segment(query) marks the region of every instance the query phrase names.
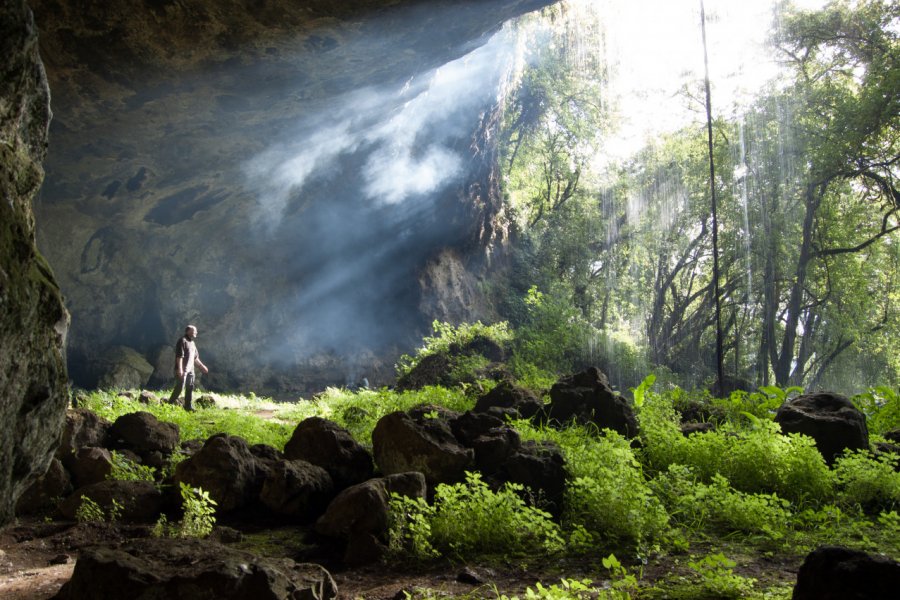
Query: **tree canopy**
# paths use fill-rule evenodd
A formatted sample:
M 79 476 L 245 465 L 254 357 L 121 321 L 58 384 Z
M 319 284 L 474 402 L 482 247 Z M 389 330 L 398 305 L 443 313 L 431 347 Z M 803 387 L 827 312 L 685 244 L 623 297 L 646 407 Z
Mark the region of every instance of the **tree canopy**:
M 900 381 L 900 360 L 892 350 L 899 341 L 897 268 L 900 257 L 900 194 L 897 187 L 900 120 L 900 6 L 884 0 L 838 0 L 815 12 L 780 5 L 771 42 L 783 69 L 739 115 L 713 121 L 714 188 L 718 199 L 719 253 L 723 337 L 727 375 L 746 384 L 851 387 Z M 517 218 L 516 250 L 504 308 L 514 323 L 535 327 L 534 289 L 543 293 L 544 307 L 560 306 L 554 318 L 572 331 L 567 348 L 556 352 L 571 362 L 616 363 L 622 347 L 606 344 L 598 359 L 592 340 L 624 339 L 649 367 L 668 369 L 699 384 L 716 370 L 710 173 L 704 122 L 659 135 L 628 160 L 598 168 L 606 133 L 616 127 L 615 108 L 603 99 L 604 65 L 567 62 L 564 42 L 556 41 L 533 57 L 508 105 L 503 139 L 505 196 Z M 524 301 L 533 285 L 531 306 Z

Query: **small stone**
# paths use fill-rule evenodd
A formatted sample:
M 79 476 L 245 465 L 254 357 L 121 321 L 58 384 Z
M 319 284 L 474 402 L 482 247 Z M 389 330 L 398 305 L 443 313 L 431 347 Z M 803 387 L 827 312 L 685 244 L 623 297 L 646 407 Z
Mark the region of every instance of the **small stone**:
M 470 585 L 481 585 L 487 583 L 482 576 L 474 570 L 468 567 L 467 567 L 457 575 L 456 580 L 458 582 Z
M 66 554 L 60 554 L 55 556 L 48 561 L 48 565 L 62 565 L 69 564 L 71 560 L 70 556 Z

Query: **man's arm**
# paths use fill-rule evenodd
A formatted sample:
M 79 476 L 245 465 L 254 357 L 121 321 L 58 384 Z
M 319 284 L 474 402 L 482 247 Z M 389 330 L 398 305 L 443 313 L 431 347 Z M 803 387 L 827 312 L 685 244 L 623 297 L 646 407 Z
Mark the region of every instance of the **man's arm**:
M 199 357 L 198 353 L 195 359 L 195 366 L 198 366 L 205 374 L 209 372 L 208 368 L 202 363 Z

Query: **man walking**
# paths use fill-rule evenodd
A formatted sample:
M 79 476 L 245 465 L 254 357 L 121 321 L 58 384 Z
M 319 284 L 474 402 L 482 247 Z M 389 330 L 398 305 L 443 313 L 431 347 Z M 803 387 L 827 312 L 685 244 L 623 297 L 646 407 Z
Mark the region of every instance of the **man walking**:
M 187 325 L 184 336 L 179 339 L 175 347 L 175 385 L 168 402 L 176 404 L 183 388 L 185 392 L 184 409 L 192 412 L 192 395 L 195 379 L 195 366 L 200 368 L 203 373 L 209 373 L 208 369 L 201 361 L 194 341 L 198 332 L 196 327 L 192 325 Z

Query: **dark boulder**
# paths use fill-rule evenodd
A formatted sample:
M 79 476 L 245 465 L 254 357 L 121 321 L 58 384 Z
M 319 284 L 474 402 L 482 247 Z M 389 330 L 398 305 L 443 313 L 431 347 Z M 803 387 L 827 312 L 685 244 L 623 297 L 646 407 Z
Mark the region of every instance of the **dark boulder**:
M 173 452 L 178 445 L 179 439 L 179 431 L 178 426 L 172 423 L 160 421 L 152 414 L 147 412 L 136 412 L 120 416 L 112 425 L 109 430 L 108 436 L 111 443 L 131 450 L 139 455 L 147 451 Z
M 896 429 L 885 432 L 883 435 L 886 441 L 895 444 L 900 444 L 900 429 Z
M 509 380 L 503 379 L 493 389 L 479 398 L 476 403 L 473 412 L 488 412 L 495 408 L 514 411 L 521 418 L 531 418 L 540 412 L 543 408 L 543 402 L 530 390 L 517 385 Z
M 73 409 L 66 412 L 65 424 L 59 446 L 57 450 L 57 455 L 65 464 L 68 456 L 78 449 L 84 447 L 105 447 L 108 433 L 111 423 L 88 409 Z
M 105 481 L 112 470 L 113 465 L 110 451 L 104 448 L 90 447 L 83 447 L 74 452 L 67 467 L 72 476 L 74 486 L 78 488 Z
M 551 403 L 544 408 L 547 418 L 562 423 L 572 420 L 582 424 L 593 423 L 600 429 L 609 428 L 629 438 L 635 437 L 638 432 L 637 421 L 633 409 L 626 400 L 611 389 L 606 376 L 595 366 L 584 371 L 561 379 L 550 389 Z
M 505 423 L 497 417 L 489 414 L 477 412 L 473 410 L 454 417 L 449 422 L 451 431 L 458 441 L 465 446 L 471 447 L 475 440 L 481 436 L 495 429 L 504 427 Z
M 484 474 L 492 474 L 500 469 L 510 456 L 520 448 L 522 442 L 517 432 L 495 416 L 488 414 L 468 411 L 450 422 L 451 429 L 458 440 L 465 446 L 474 449 L 474 466 Z
M 369 479 L 374 475 L 374 466 L 372 457 L 368 451 L 354 439 L 348 431 L 331 421 L 318 417 L 311 417 L 299 423 L 285 447 L 284 454 L 289 459 L 301 459 L 323 468 L 330 474 L 336 488 L 342 489 Z
M 301 521 L 311 521 L 320 515 L 333 497 L 334 486 L 331 477 L 325 469 L 303 460 L 281 460 L 272 464 L 260 492 L 260 500 L 269 509 L 279 514 Z
M 164 496 L 158 487 L 151 482 L 108 480 L 77 489 L 59 505 L 59 511 L 65 518 L 74 519 L 84 496 L 96 503 L 109 518 L 111 511 L 119 510 L 118 519 L 125 522 L 147 523 L 156 521 L 165 507 Z
M 704 433 L 712 431 L 715 431 L 716 428 L 714 424 L 710 422 L 688 422 L 681 424 L 680 429 L 682 433 L 685 437 L 698 433 Z
M 142 390 L 138 396 L 138 400 L 141 404 L 150 405 L 156 405 L 160 404 L 160 400 L 157 395 L 150 391 Z
M 273 463 L 284 459 L 286 456 L 276 448 L 266 444 L 258 443 L 250 446 L 250 452 L 258 459 L 264 462 Z
M 452 385 L 450 378 L 450 373 L 452 366 L 450 358 L 445 354 L 431 354 L 421 359 L 416 366 L 407 373 L 399 378 L 396 385 L 396 390 L 400 392 L 419 389 L 431 385 L 442 385 L 447 386 Z
M 52 459 L 47 472 L 31 485 L 19 499 L 16 509 L 16 515 L 32 515 L 52 511 L 62 499 L 72 493 L 73 487 L 70 474 L 58 459 Z
M 112 598 L 123 598 L 181 600 L 330 600 L 338 597 L 337 587 L 330 574 L 319 565 L 297 563 L 288 559 L 265 558 L 206 540 L 182 539 L 147 539 L 117 547 L 91 547 L 81 552 L 70 581 L 64 585 L 55 598 L 59 600 L 98 600 Z
M 429 485 L 462 481 L 465 471 L 473 464 L 474 450 L 463 446 L 454 436 L 448 420 L 457 416 L 437 407 L 426 407 L 407 413 L 397 411 L 381 418 L 372 432 L 373 449 L 376 463 L 384 475 L 414 471 L 422 472 Z
M 478 355 L 483 357 L 492 362 L 502 362 L 506 357 L 506 352 L 502 345 L 490 338 L 483 335 L 475 335 L 471 340 L 464 344 L 451 343 L 449 347 L 449 352 L 451 356 L 471 356 Z
M 892 600 L 896 598 L 900 589 L 900 563 L 883 556 L 872 556 L 863 552 L 835 546 L 824 546 L 816 549 L 806 557 L 798 572 L 797 581 L 792 595 L 793 600 Z
M 500 378 L 496 363 L 504 359 L 506 352 L 498 343 L 484 336 L 476 336 L 465 344 L 451 343 L 446 351 L 438 352 L 425 356 L 407 373 L 398 379 L 396 386 L 397 391 L 417 390 L 430 385 L 450 387 L 463 383 L 473 383 L 480 377 Z M 484 364 L 474 369 L 465 366 L 472 357 L 482 357 Z M 456 372 L 458 366 L 464 367 Z
M 179 429 L 176 424 L 160 421 L 150 413 L 141 411 L 123 415 L 118 418 L 109 429 L 108 436 L 108 444 L 109 448 L 130 450 L 140 457 L 142 462 L 152 467 L 162 467 L 178 446 L 179 442 Z
M 568 475 L 565 466 L 565 460 L 560 449 L 553 443 L 524 442 L 521 447 L 506 460 L 497 476 L 498 481 L 521 484 L 529 490 L 527 501 L 557 515 L 561 514 Z
M 387 552 L 390 495 L 394 493 L 411 498 L 424 498 L 426 493 L 425 477 L 420 473 L 400 473 L 381 478 L 372 479 L 343 490 L 329 505 L 325 513 L 316 521 L 315 530 L 322 535 L 341 540 L 344 544 L 343 561 L 350 565 L 370 564 L 379 561 Z
M 258 497 L 265 475 L 257 457 L 252 453 L 246 441 L 242 438 L 222 433 L 210 437 L 200 451 L 177 465 L 174 477 L 176 483 L 184 482 L 194 487 L 199 487 L 208 492 L 217 503 L 219 511 L 226 512 L 245 507 L 255 501 Z
M 819 392 L 800 396 L 787 401 L 777 410 L 774 421 L 780 424 L 782 432 L 786 434 L 795 433 L 804 434 L 813 438 L 818 449 L 828 464 L 832 464 L 836 458 L 846 450 L 868 449 L 869 445 L 868 431 L 865 416 L 848 398 L 839 394 L 827 392 Z

